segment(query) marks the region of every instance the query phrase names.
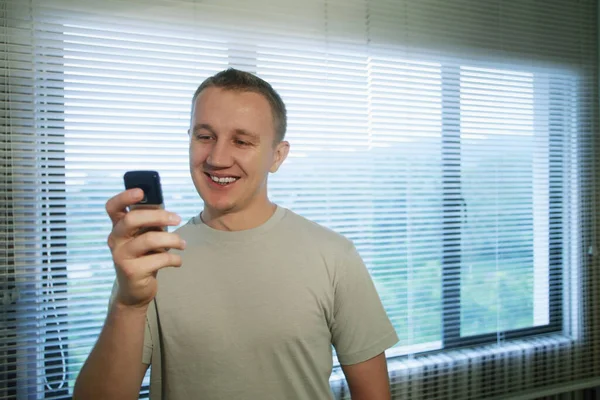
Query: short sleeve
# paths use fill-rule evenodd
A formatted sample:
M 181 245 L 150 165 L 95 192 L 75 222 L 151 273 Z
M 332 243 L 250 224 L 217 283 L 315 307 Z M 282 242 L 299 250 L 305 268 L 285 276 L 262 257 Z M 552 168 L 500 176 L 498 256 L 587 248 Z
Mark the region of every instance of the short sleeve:
M 340 256 L 334 283 L 334 309 L 333 322 L 331 326 L 332 342 L 336 350 L 339 361 L 343 365 L 349 365 L 359 363 L 370 359 L 380 354 L 398 342 L 398 337 L 384 309 L 368 270 L 354 246 L 350 245 L 346 253 Z
M 149 318 L 150 313 L 156 308 L 152 307 L 148 307 L 148 312 L 147 312 L 145 329 L 144 334 L 144 345 L 142 359 L 142 363 L 147 365 L 151 364 L 153 348 L 153 343 L 152 339 L 151 328 Z M 118 281 L 115 279 L 111 292 L 108 309 L 110 310 L 110 308 L 116 297 L 118 289 Z

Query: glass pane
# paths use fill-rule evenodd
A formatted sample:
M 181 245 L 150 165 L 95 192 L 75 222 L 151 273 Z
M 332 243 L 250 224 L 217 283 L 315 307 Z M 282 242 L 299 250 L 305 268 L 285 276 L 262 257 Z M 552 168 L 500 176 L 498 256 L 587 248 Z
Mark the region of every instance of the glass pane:
M 534 180 L 545 178 L 535 174 L 536 152 L 536 146 L 544 144 L 535 131 L 533 75 L 509 71 L 485 70 L 462 68 L 461 76 L 461 161 L 462 191 L 465 203 L 462 225 L 461 310 L 461 337 L 532 327 L 534 322 L 534 241 L 535 237 L 534 218 Z
M 371 107 L 369 164 L 370 179 L 373 183 L 372 250 L 365 257 L 385 306 L 399 336 L 398 353 L 413 353 L 440 348 L 442 344 L 442 260 L 443 233 L 441 138 L 442 114 L 441 65 L 416 61 L 383 54 L 371 54 L 369 69 Z

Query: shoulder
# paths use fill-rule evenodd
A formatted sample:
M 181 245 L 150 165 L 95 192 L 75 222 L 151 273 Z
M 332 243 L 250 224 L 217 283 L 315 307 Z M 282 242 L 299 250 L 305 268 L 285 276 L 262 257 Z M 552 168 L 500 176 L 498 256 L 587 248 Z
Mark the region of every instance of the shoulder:
M 296 236 L 299 243 L 307 241 L 318 247 L 327 248 L 335 252 L 339 252 L 344 253 L 354 248 L 353 242 L 343 235 L 335 231 L 296 213 L 288 209 L 285 209 L 285 214 L 281 221 L 282 228 L 289 232 L 291 235 Z

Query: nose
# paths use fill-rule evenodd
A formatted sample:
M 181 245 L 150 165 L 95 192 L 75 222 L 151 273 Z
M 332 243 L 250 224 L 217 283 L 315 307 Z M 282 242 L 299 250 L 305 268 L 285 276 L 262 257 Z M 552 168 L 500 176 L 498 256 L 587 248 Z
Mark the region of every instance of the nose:
M 206 161 L 210 166 L 217 168 L 225 168 L 231 166 L 232 162 L 232 157 L 230 149 L 226 141 L 216 141 L 213 146 L 212 146 L 207 158 Z

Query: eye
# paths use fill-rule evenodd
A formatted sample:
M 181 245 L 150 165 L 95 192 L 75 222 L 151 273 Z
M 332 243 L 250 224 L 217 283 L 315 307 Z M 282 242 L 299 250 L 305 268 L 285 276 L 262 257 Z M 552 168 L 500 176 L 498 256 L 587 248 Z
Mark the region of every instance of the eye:
M 197 140 L 200 141 L 204 142 L 209 141 L 213 139 L 213 136 L 204 134 L 197 134 L 196 137 Z
M 235 139 L 234 142 L 236 145 L 241 146 L 246 146 L 250 145 L 250 143 L 243 140 L 237 139 Z

